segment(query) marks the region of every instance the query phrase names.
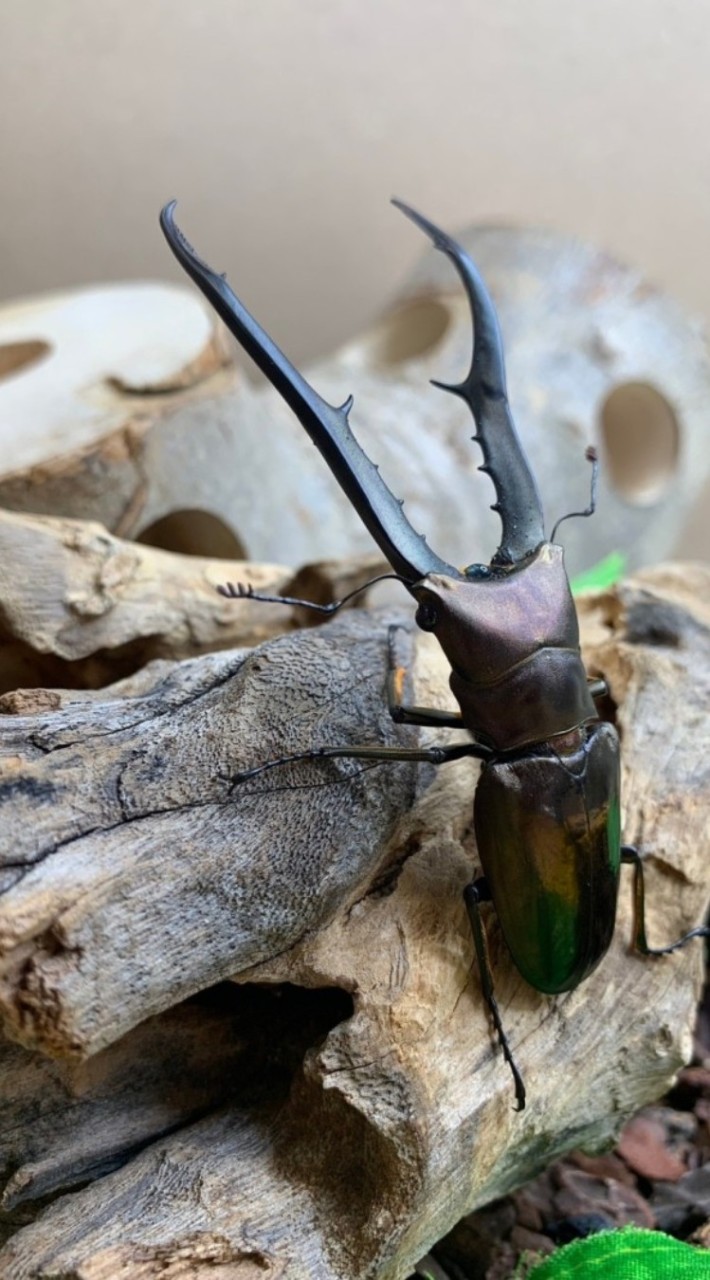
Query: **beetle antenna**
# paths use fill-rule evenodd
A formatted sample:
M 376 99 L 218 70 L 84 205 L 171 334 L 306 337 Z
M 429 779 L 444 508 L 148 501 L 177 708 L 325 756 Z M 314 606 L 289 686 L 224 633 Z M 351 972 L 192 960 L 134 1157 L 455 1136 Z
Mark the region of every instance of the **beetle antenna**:
M 217 592 L 227 599 L 256 601 L 308 608 L 327 616 L 333 615 L 356 596 L 382 581 L 393 580 L 403 583 L 410 591 L 415 583 L 401 574 L 386 573 L 377 576 L 359 586 L 339 600 L 330 602 L 325 604 L 289 596 L 274 596 L 257 592 L 253 588 L 252 584 L 226 582 L 217 586 Z
M 590 490 L 590 504 L 582 511 L 569 512 L 558 519 L 552 531 L 550 538 L 551 543 L 555 543 L 555 536 L 560 524 L 569 519 L 575 517 L 585 518 L 593 515 L 596 509 L 597 491 L 599 464 L 597 452 L 594 446 L 589 446 L 585 452 L 585 458 L 592 464 L 592 470 Z

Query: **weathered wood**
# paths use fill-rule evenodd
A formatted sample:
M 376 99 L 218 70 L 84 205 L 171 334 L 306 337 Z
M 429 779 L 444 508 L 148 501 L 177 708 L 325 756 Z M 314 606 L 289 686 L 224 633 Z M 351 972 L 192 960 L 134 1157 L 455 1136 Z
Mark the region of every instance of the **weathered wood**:
M 18 687 L 98 687 L 142 667 L 156 658 L 178 659 L 232 646 L 252 646 L 295 625 L 292 611 L 282 606 L 222 599 L 215 587 L 229 581 L 251 586 L 256 592 L 302 596 L 328 604 L 388 568 L 379 556 L 313 564 L 296 573 L 283 567 L 179 555 L 115 538 L 103 526 L 74 520 L 0 512 L 0 695 L 9 692 L 15 707 Z M 295 616 L 299 622 L 320 621 L 320 616 L 300 609 Z
M 488 921 L 497 990 L 506 1027 L 530 1092 L 526 1113 L 513 1113 L 511 1083 L 483 1010 L 460 893 L 477 860 L 470 819 L 476 765 L 464 761 L 437 771 L 303 764 L 230 790 L 224 777 L 238 766 L 316 741 L 393 739 L 381 702 L 384 656 L 380 619 L 366 614 L 270 642 L 252 655 L 225 654 L 166 665 L 104 695 L 64 695 L 55 714 L 5 718 L 6 792 L 17 842 L 2 903 L 3 1007 L 11 1035 L 59 1055 L 91 1052 L 146 1016 L 229 972 L 242 984 L 274 984 L 288 1010 L 291 987 L 338 988 L 354 997 L 354 1015 L 341 1003 L 293 1075 L 292 1087 L 251 1103 L 243 1097 L 157 1141 L 118 1169 L 43 1211 L 5 1246 L 0 1263 L 9 1280 L 60 1274 L 74 1280 L 193 1275 L 397 1279 L 462 1213 L 516 1185 L 570 1146 L 602 1144 L 639 1103 L 659 1095 L 687 1052 L 702 963 L 700 945 L 655 962 L 630 955 L 630 882 L 624 872 L 616 940 L 601 967 L 578 990 L 552 1000 L 532 992 L 514 972 L 494 923 Z M 651 942 L 665 942 L 701 919 L 708 903 L 710 664 L 710 570 L 684 565 L 651 572 L 581 605 L 587 661 L 609 680 L 623 743 L 624 834 L 647 852 L 648 924 Z M 417 698 L 445 699 L 445 673 L 430 636 L 412 637 Z M 54 1189 L 72 1182 L 48 1136 L 22 1158 Z M 143 1028 L 137 1027 L 104 1054 L 141 1055 Z M 97 1103 L 88 1063 L 87 1091 L 72 1104 L 76 1124 Z
M 52 1060 L 4 1040 L 0 1041 L 0 1237 L 11 1213 L 31 1211 L 45 1196 L 96 1179 L 127 1162 L 151 1142 L 235 1101 L 274 1105 L 287 1094 L 290 1077 L 310 1044 L 327 1032 L 350 1002 L 340 992 L 322 994 L 294 989 L 290 999 L 277 987 L 243 987 L 226 982 L 145 1022 L 110 1047 L 81 1063 Z
M 373 873 L 397 816 L 410 805 L 414 784 L 411 768 L 373 769 L 349 762 L 309 763 L 287 768 L 234 790 L 231 777 L 244 767 L 314 746 L 356 741 L 393 742 L 409 736 L 393 726 L 384 703 L 386 633 L 373 628 L 371 617 L 353 614 L 323 631 L 296 632 L 257 650 L 208 655 L 180 664 L 158 664 L 152 684 L 135 697 L 121 697 L 120 686 L 107 691 L 105 700 L 74 694 L 55 710 L 0 720 L 5 833 L 0 870 L 0 1016 L 14 1039 L 57 1056 L 94 1053 L 141 1020 L 193 992 L 291 946 L 308 929 L 319 928 L 341 902 Z

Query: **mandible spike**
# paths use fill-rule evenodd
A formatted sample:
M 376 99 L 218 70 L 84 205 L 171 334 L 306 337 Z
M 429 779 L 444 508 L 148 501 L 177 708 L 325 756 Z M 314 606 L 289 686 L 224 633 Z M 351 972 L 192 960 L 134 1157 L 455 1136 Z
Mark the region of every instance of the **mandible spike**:
M 545 539 L 542 507 L 533 475 L 519 440 L 508 404 L 502 339 L 494 306 L 476 266 L 461 246 L 438 227 L 402 201 L 396 199 L 392 202 L 431 239 L 435 247 L 446 254 L 453 263 L 464 286 L 470 306 L 474 330 L 473 354 L 469 373 L 461 384 L 444 388 L 466 400 L 476 421 L 477 435 L 484 456 L 485 468 L 494 484 L 502 527 L 501 544 L 492 559 L 492 564 L 513 566 L 529 558 Z

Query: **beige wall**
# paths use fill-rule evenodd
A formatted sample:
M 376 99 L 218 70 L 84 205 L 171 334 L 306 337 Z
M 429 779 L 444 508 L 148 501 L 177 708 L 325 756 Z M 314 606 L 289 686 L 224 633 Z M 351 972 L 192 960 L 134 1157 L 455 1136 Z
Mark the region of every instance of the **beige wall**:
M 157 208 L 175 194 L 186 231 L 215 265 L 228 270 L 243 294 L 297 357 L 323 349 L 361 326 L 422 250 L 421 240 L 386 203 L 397 192 L 452 229 L 473 219 L 523 220 L 572 230 L 601 242 L 644 269 L 698 311 L 710 314 L 710 74 L 710 8 L 704 0 L 193 0 L 0 0 L 0 95 L 2 190 L 0 294 L 5 298 L 73 283 L 127 277 L 178 277 L 156 227 Z
M 452 230 L 474 220 L 541 223 L 586 236 L 639 267 L 702 316 L 710 316 L 710 73 L 710 5 L 699 0 L 0 0 L 0 155 L 2 182 L 0 229 L 0 300 L 77 283 L 130 277 L 181 278 L 157 230 L 157 211 L 166 199 L 179 197 L 181 224 L 213 265 L 226 270 L 246 300 L 296 360 L 326 350 L 364 326 L 422 253 L 421 239 L 386 202 L 396 192 Z M 710 493 L 690 515 L 678 553 L 710 558 Z

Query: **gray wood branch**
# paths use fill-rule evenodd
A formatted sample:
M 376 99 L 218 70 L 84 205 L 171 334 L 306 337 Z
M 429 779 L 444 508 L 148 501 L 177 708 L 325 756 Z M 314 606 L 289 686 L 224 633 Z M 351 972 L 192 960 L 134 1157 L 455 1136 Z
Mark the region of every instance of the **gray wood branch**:
M 306 761 L 233 788 L 233 774 L 254 765 L 322 745 L 411 742 L 411 731 L 394 728 L 384 701 L 386 629 L 373 626 L 371 617 L 352 614 L 328 630 L 294 633 L 252 652 L 231 651 L 177 664 L 158 664 L 151 685 L 132 698 L 116 687 L 101 698 L 71 694 L 56 711 L 0 719 L 1 782 L 4 836 L 0 856 L 0 1016 L 12 1038 L 56 1056 L 93 1054 L 147 1016 L 218 980 L 290 948 L 307 930 L 317 929 L 375 870 L 397 819 L 412 804 L 416 775 L 407 765 L 378 768 L 352 761 Z

